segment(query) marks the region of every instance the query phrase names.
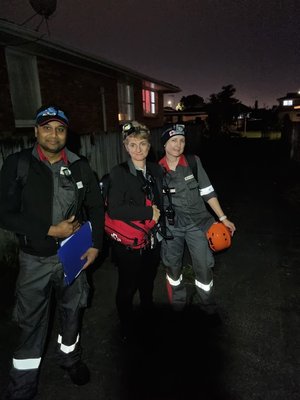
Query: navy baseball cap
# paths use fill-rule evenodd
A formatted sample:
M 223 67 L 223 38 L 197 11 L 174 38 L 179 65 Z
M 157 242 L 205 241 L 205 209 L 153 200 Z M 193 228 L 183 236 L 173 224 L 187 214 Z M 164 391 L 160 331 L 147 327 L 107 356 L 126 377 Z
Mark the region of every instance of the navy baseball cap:
M 43 106 L 37 110 L 36 115 L 36 125 L 44 125 L 52 121 L 57 121 L 61 123 L 65 126 L 67 127 L 69 125 L 69 121 L 64 111 L 55 106 Z

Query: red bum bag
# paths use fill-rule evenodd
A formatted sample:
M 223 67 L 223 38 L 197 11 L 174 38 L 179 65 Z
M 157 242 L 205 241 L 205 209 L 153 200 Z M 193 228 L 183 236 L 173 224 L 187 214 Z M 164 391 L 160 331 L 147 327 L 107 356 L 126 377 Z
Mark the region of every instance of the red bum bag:
M 151 239 L 151 231 L 157 223 L 154 220 L 138 221 L 125 222 L 120 220 L 111 219 L 107 212 L 105 214 L 105 231 L 108 236 L 112 239 L 127 247 L 134 249 L 142 249 L 148 245 Z

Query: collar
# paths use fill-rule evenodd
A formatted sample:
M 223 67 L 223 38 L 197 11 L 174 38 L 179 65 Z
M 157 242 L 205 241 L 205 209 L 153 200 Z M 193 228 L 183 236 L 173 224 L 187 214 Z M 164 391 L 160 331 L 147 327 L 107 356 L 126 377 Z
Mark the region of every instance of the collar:
M 159 163 L 168 173 L 170 170 L 169 165 L 168 165 L 166 156 L 164 156 L 159 162 Z M 184 167 L 188 166 L 187 160 L 183 154 L 181 154 L 177 165 L 184 166 Z
M 39 159 L 44 162 L 47 161 L 48 161 L 48 159 L 43 152 L 39 144 L 37 144 L 37 147 L 36 147 Z M 60 156 L 60 160 L 64 160 L 63 161 L 66 166 L 68 163 L 68 159 L 65 148 L 64 147 L 61 151 Z
M 140 168 L 138 168 L 136 167 L 131 159 L 131 158 L 127 160 L 127 161 L 129 168 L 130 173 L 136 176 L 137 176 L 137 171 L 139 171 L 143 173 L 144 176 L 148 168 L 147 160 L 146 163 L 145 168 L 144 170 Z

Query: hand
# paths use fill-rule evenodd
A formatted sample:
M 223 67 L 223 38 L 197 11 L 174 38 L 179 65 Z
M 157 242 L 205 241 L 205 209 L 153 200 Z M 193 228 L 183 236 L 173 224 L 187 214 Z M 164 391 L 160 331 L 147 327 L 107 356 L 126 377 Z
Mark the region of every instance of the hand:
M 63 239 L 68 237 L 76 232 L 80 227 L 80 223 L 75 218 L 75 216 L 71 216 L 69 219 L 61 221 L 61 222 L 55 225 L 51 225 L 48 232 L 48 235 L 56 238 Z
M 160 215 L 160 210 L 156 207 L 158 206 L 154 205 L 152 206 L 153 212 L 153 214 L 152 219 L 157 223 L 159 219 Z
M 221 222 L 230 230 L 231 235 L 232 237 L 235 231 L 236 231 L 236 227 L 235 227 L 234 223 L 227 219 L 225 219 L 225 220 Z
M 87 259 L 86 263 L 84 264 L 83 269 L 86 269 L 89 265 L 93 263 L 97 257 L 99 253 L 99 250 L 95 248 L 91 247 L 81 256 L 81 260 Z

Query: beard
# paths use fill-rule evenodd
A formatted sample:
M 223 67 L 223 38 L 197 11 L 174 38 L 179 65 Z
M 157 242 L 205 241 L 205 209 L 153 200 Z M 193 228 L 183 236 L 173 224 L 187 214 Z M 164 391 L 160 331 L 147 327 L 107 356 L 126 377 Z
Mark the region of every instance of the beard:
M 56 154 L 60 153 L 63 148 L 65 147 L 65 143 L 57 143 L 56 145 L 48 146 L 48 145 L 43 143 L 39 143 L 40 147 L 46 152 L 54 154 Z

